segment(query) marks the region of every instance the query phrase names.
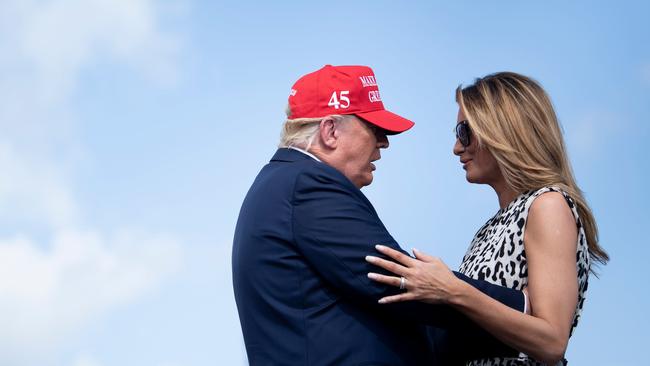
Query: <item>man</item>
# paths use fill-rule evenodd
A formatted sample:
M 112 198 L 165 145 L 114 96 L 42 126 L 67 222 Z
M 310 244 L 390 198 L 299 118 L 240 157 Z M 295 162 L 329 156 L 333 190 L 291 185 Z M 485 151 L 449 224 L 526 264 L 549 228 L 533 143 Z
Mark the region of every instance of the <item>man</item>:
M 425 324 L 451 327 L 504 352 L 496 342 L 453 310 L 445 306 L 410 303 L 378 305 L 379 298 L 397 291 L 368 280 L 367 273 L 378 269 L 369 266 L 364 259 L 367 254 L 376 254 L 374 245 L 381 244 L 401 250 L 382 223 L 373 207 L 359 189 L 373 182 L 374 161 L 381 159 L 380 150 L 389 147 L 388 135 L 404 132 L 413 126 L 413 122 L 385 110 L 379 92 L 373 70 L 364 66 L 328 66 L 300 78 L 291 89 L 288 111 L 279 149 L 255 179 L 243 203 L 235 232 L 233 251 L 233 285 L 250 365 L 442 365 L 432 346 L 435 340 L 429 338 Z M 524 310 L 524 299 L 520 292 L 464 278 L 469 282 L 496 299 L 518 310 Z

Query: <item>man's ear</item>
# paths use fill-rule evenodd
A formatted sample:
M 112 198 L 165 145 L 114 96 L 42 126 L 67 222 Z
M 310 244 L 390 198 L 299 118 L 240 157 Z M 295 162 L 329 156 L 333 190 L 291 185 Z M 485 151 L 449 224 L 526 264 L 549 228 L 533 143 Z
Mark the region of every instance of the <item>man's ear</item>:
M 336 128 L 336 122 L 334 118 L 328 116 L 322 119 L 320 123 L 319 133 L 322 144 L 327 147 L 331 149 L 336 149 L 338 142 L 339 134 Z

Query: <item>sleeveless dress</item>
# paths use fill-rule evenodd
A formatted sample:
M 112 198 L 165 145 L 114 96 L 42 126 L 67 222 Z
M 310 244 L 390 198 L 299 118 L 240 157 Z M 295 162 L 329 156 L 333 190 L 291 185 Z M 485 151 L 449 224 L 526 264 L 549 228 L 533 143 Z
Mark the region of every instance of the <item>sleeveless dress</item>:
M 460 272 L 472 278 L 515 289 L 520 290 L 527 286 L 528 280 L 527 262 L 523 239 L 529 210 L 534 199 L 547 192 L 558 192 L 562 193 L 575 218 L 578 231 L 576 260 L 578 285 L 578 301 L 572 324 L 571 335 L 577 324 L 582 310 L 588 283 L 590 260 L 585 233 L 578 215 L 573 199 L 564 192 L 555 187 L 545 187 L 535 191 L 528 191 L 521 194 L 504 208 L 500 210 L 478 230 L 473 239 L 460 267 Z M 519 357 L 507 358 L 495 358 L 475 360 L 466 363 L 472 366 L 513 365 L 544 365 L 520 352 Z M 561 364 L 567 363 L 565 359 Z

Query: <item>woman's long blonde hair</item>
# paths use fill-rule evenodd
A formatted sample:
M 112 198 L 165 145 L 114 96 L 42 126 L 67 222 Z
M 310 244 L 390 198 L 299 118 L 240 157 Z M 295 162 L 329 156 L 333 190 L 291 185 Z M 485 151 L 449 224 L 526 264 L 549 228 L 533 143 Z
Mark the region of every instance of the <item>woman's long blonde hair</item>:
M 575 180 L 567 155 L 561 129 L 549 97 L 537 82 L 525 76 L 510 72 L 500 72 L 476 79 L 474 83 L 465 87 L 459 86 L 456 91 L 456 100 L 465 113 L 473 135 L 480 146 L 487 148 L 496 159 L 507 184 L 518 193 L 541 188 L 547 186 L 556 186 L 566 192 L 574 201 L 586 235 L 591 258 L 601 264 L 606 264 L 609 259 L 608 254 L 599 246 L 597 226 L 593 215 Z

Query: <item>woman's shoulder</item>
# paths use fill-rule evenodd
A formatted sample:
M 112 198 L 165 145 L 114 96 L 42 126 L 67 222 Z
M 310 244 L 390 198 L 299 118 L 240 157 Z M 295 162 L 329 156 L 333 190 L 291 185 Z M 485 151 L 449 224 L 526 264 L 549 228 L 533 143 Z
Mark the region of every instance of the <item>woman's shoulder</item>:
M 527 199 L 526 205 L 529 211 L 529 214 L 533 212 L 541 212 L 545 214 L 551 214 L 555 212 L 560 212 L 565 211 L 572 212 L 575 205 L 573 200 L 567 192 L 556 186 L 546 186 L 541 188 L 530 190 Z
M 534 212 L 538 212 L 548 214 L 564 211 L 570 211 L 570 207 L 567 203 L 567 197 L 563 191 L 556 190 L 545 188 L 543 192 L 538 191 L 533 197 L 530 207 L 530 211 L 529 215 Z
M 544 237 L 549 236 L 551 231 L 555 233 L 560 232 L 565 233 L 571 237 L 575 236 L 576 224 L 577 219 L 576 214 L 570 205 L 570 202 L 563 191 L 549 189 L 539 194 L 532 200 L 528 214 L 527 227 L 527 236 Z

